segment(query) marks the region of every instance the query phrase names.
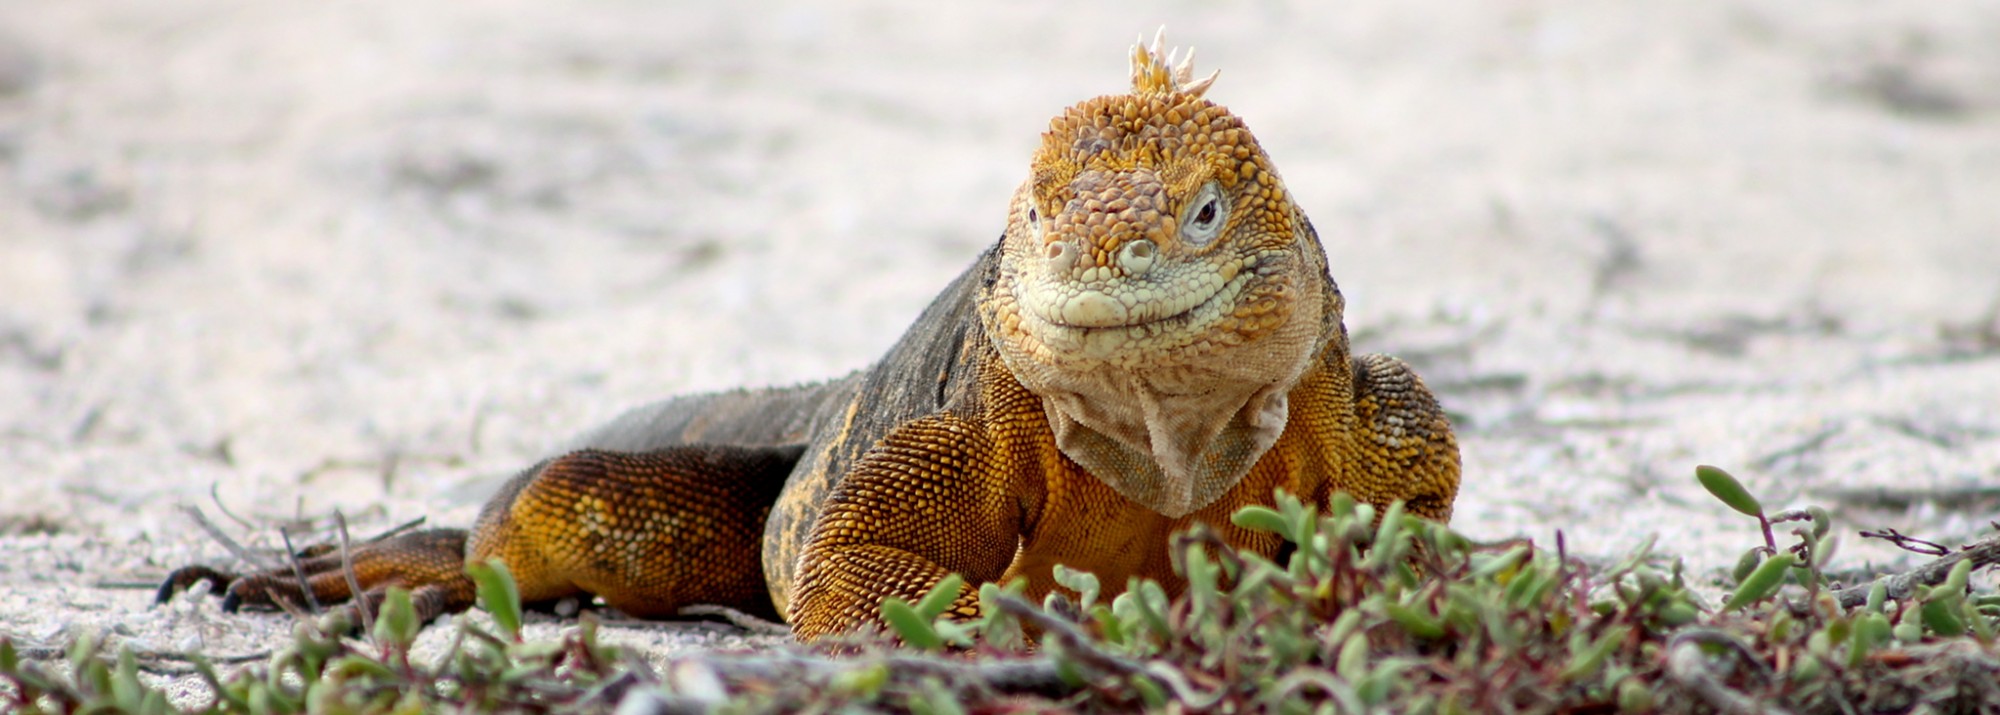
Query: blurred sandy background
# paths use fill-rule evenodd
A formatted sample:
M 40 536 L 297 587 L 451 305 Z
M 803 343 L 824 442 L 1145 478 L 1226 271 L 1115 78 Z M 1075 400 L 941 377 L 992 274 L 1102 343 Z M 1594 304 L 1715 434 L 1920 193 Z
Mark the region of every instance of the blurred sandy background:
M 2000 2 L 1299 2 L 1047 3 L 930 11 L 861 0 L 797 3 L 0 0 L 0 531 L 0 633 L 48 646 L 93 626 L 145 648 L 249 652 L 287 628 L 284 616 L 220 617 L 212 600 L 149 610 L 150 592 L 120 587 L 224 555 L 175 506 L 222 504 L 259 522 L 344 509 L 364 532 L 427 513 L 435 523 L 469 524 L 482 485 L 622 408 L 683 391 L 827 378 L 867 364 L 1000 229 L 1006 199 L 1049 116 L 1078 99 L 1123 90 L 1128 44 L 1160 25 L 1223 76 L 1210 95 L 1248 120 L 1325 237 L 1358 348 L 1410 357 L 1459 418 L 1467 475 L 1455 525 L 1480 538 L 1565 534 L 1573 553 L 1617 556 L 1651 533 L 1708 574 L 1754 541 L 1752 528 L 1694 487 L 1694 463 L 1729 466 L 1775 506 L 1823 503 L 1841 518 L 1843 566 L 1902 559 L 1851 531 L 1888 526 L 1949 543 L 1979 535 L 2000 507 Z M 740 643 L 720 628 L 626 632 L 650 642 Z

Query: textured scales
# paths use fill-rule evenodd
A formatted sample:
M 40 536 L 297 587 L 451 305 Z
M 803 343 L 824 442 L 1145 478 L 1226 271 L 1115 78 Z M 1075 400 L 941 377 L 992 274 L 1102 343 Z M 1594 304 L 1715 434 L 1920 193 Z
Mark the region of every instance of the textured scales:
M 1053 590 L 1055 564 L 1094 571 L 1113 593 L 1134 576 L 1154 579 L 1179 592 L 1166 547 L 1173 532 L 1204 521 L 1239 548 L 1274 555 L 1277 538 L 1235 528 L 1227 517 L 1243 505 L 1270 504 L 1279 489 L 1322 503 L 1343 490 L 1377 506 L 1404 499 L 1413 514 L 1448 521 L 1460 477 L 1457 445 L 1437 401 L 1403 362 L 1381 355 L 1349 356 L 1342 301 L 1315 233 L 1242 121 L 1203 97 L 1216 76 L 1195 80 L 1189 60 L 1162 55 L 1157 41 L 1133 52 L 1132 92 L 1085 101 L 1054 118 L 1010 207 L 1002 239 L 945 289 L 879 363 L 844 378 L 811 386 L 684 397 L 638 409 L 581 438 L 573 451 L 520 473 L 493 498 L 472 531 L 433 530 L 360 546 L 352 556 L 369 604 L 390 584 L 413 588 L 424 617 L 465 609 L 474 599 L 462 562 L 497 557 L 508 563 L 529 602 L 590 594 L 636 616 L 668 616 L 693 603 L 718 603 L 784 617 L 803 640 L 875 624 L 883 597 L 918 598 L 951 572 L 967 578 L 953 612 L 976 616 L 978 584 L 1024 579 L 1034 599 Z M 161 598 L 202 579 L 228 585 L 226 606 L 304 600 L 288 570 L 242 576 L 192 566 L 169 577 Z M 306 560 L 313 595 L 322 601 L 350 598 L 336 555 Z
M 1261 148 L 1236 116 L 1201 97 L 1214 78 L 1191 83 L 1191 67 L 1159 56 L 1157 42 L 1151 53 L 1134 48 L 1133 94 L 1090 99 L 1054 118 L 1035 157 L 1033 174 L 1016 194 L 1002 251 L 1001 279 L 981 304 L 988 331 L 1015 376 L 1041 397 L 1061 449 L 1130 499 L 1173 517 L 1187 514 L 1228 492 L 1281 435 L 1288 418 L 1288 392 L 1339 329 L 1339 306 L 1317 241 Z

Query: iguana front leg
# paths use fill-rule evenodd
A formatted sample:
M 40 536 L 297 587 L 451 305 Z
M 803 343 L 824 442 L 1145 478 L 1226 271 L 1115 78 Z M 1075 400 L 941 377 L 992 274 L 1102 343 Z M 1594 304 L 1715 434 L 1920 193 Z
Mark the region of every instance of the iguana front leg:
M 880 623 L 880 603 L 892 595 L 914 603 L 948 574 L 956 573 L 967 579 L 951 609 L 959 617 L 976 617 L 978 584 L 1000 579 L 1017 551 L 1025 513 L 1024 503 L 1034 493 L 1020 476 L 1029 470 L 1022 457 L 1000 450 L 986 426 L 946 412 L 898 427 L 867 453 L 830 494 L 800 556 L 799 579 L 787 619 L 801 641 L 853 630 L 865 623 Z
M 1360 454 L 1350 461 L 1357 472 L 1346 483 L 1333 485 L 1363 500 L 1380 506 L 1402 499 L 1409 513 L 1449 524 L 1461 476 L 1460 454 L 1449 420 L 1436 398 L 1413 369 L 1400 359 L 1380 354 L 1366 354 L 1355 357 L 1353 391 L 1358 430 L 1352 442 Z

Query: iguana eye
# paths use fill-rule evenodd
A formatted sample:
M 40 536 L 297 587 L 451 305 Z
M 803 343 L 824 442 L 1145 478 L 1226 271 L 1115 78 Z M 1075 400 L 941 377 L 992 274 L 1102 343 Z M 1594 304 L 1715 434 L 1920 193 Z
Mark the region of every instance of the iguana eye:
M 1211 181 L 1203 187 L 1187 205 L 1180 231 L 1183 242 L 1194 247 L 1204 245 L 1215 239 L 1226 222 L 1228 206 L 1218 185 Z

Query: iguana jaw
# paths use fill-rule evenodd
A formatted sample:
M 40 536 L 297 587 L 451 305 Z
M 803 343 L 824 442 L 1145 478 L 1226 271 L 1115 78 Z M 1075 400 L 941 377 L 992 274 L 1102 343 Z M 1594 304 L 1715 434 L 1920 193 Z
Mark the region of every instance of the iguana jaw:
M 1159 272 L 1168 274 L 1164 279 L 1128 278 L 1117 275 L 1123 270 L 1085 269 L 1051 270 L 1023 289 L 1023 307 L 1037 318 L 1056 326 L 1076 328 L 1120 328 L 1191 316 L 1198 312 L 1211 314 L 1231 304 L 1254 275 L 1255 258 L 1227 258 L 1210 264 L 1205 262 L 1184 266 L 1189 270 Z M 1079 251 L 1070 240 L 1060 239 L 1044 244 L 1044 253 L 1063 256 Z M 1150 274 L 1156 261 L 1150 248 L 1144 266 Z M 1157 245 L 1153 240 L 1142 239 L 1148 244 Z M 1253 268 L 1247 275 L 1242 269 Z
M 1046 275 L 1043 280 L 1025 280 L 1019 291 L 1023 318 L 1048 350 L 1085 358 L 1118 360 L 1121 354 L 1132 354 L 1131 358 L 1144 358 L 1148 348 L 1165 348 L 1214 331 L 1236 310 L 1245 290 L 1258 276 L 1251 260 L 1231 260 L 1219 269 L 1196 265 L 1196 277 L 1174 286 L 1128 282 L 1099 282 L 1079 285 Z M 1243 264 L 1252 264 L 1247 273 Z
M 1227 346 L 1255 336 L 1242 334 L 1243 321 L 1233 319 L 1253 284 L 1260 278 L 1257 258 L 1231 259 L 1218 268 L 1203 264 L 1189 266 L 1190 279 L 1172 282 L 1117 280 L 1082 283 L 1067 281 L 1057 276 L 1021 277 L 1018 297 L 1023 328 L 1034 336 L 1045 350 L 1075 359 L 1096 360 L 1116 364 L 1155 363 L 1204 340 Z

